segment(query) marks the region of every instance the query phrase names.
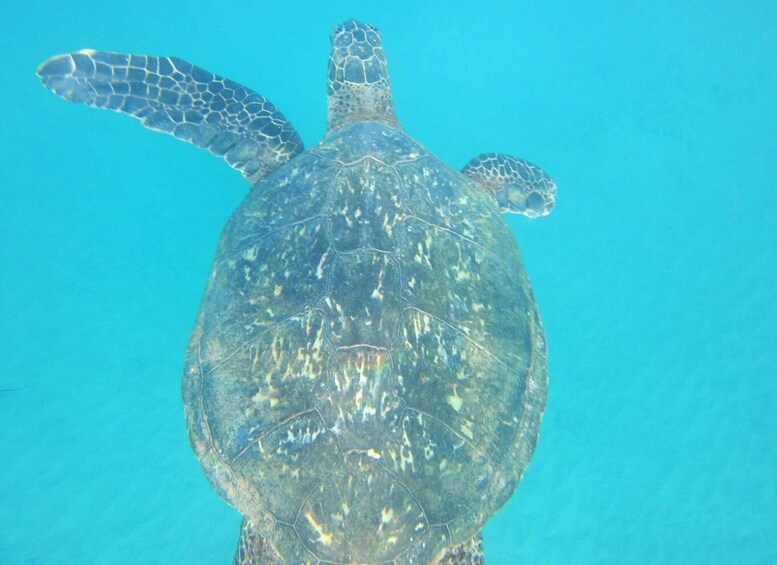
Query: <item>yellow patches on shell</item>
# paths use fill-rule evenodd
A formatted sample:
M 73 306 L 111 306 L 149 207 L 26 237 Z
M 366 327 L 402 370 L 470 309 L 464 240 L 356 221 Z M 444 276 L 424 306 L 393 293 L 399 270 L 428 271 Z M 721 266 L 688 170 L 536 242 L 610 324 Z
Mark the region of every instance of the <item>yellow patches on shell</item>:
M 302 374 L 307 376 L 310 380 L 315 380 L 321 376 L 320 369 L 320 365 L 322 361 L 322 349 L 324 346 L 324 331 L 322 326 L 314 326 L 309 318 L 306 325 L 306 334 L 310 337 L 315 327 L 315 338 L 308 348 L 298 348 L 297 360 L 302 363 Z
M 411 448 L 412 444 L 408 436 L 407 432 L 403 430 L 402 445 L 400 448 L 400 457 L 399 466 L 404 473 L 408 467 L 415 469 L 413 454 Z
M 385 508 L 385 507 L 381 509 L 381 520 L 382 524 L 386 524 L 391 522 L 394 518 L 394 512 L 393 508 Z
M 384 213 L 383 221 L 382 223 L 382 227 L 389 237 L 392 237 L 394 225 L 401 217 L 398 215 L 394 215 L 393 222 L 389 222 L 389 217 L 388 213 Z
M 311 512 L 307 512 L 305 516 L 310 524 L 319 536 L 315 541 L 324 545 L 325 546 L 331 546 L 333 539 L 332 535 L 325 532 L 322 525 L 317 522 Z
M 270 407 L 275 407 L 279 403 L 279 399 L 277 394 L 278 390 L 270 384 L 267 388 L 267 391 L 261 390 L 254 395 L 251 399 L 254 403 L 269 402 Z
M 451 395 L 446 398 L 446 401 L 450 404 L 452 408 L 458 412 L 459 411 L 460 411 L 463 401 L 460 397 Z
M 469 270 L 465 268 L 464 270 L 457 265 L 455 265 L 450 268 L 454 273 L 454 277 L 457 282 L 468 280 L 471 278 L 471 274 Z
M 414 261 L 418 263 L 422 263 L 422 256 L 423 250 L 420 241 L 417 245 L 417 252 L 415 256 L 414 254 Z
M 446 397 L 446 401 L 455 411 L 459 412 L 464 402 L 462 398 L 458 396 L 458 394 L 455 384 L 453 390 L 453 394 Z
M 474 436 L 472 428 L 472 422 L 468 420 L 464 420 L 466 421 L 460 426 L 461 431 L 465 436 L 471 440 L 474 439 Z
M 324 275 L 324 271 L 323 268 L 327 258 L 328 258 L 329 253 L 328 249 L 322 256 L 317 266 L 315 275 L 318 280 L 322 279 Z
M 424 264 L 431 269 L 432 265 L 430 260 L 430 256 L 429 252 L 433 241 L 433 236 L 428 232 L 423 242 L 418 242 L 416 246 L 417 251 L 413 258 L 416 263 Z
M 251 262 L 255 261 L 258 256 L 258 246 L 254 245 L 243 252 L 243 258 L 247 261 Z
M 282 334 L 277 334 L 273 339 L 271 346 L 271 351 L 274 362 L 275 361 L 276 365 L 280 365 L 284 359 L 285 347 L 285 341 L 281 335 Z
M 382 301 L 384 297 L 383 286 L 383 280 L 386 271 L 385 266 L 380 269 L 378 276 L 378 284 L 371 294 L 371 298 L 376 299 Z

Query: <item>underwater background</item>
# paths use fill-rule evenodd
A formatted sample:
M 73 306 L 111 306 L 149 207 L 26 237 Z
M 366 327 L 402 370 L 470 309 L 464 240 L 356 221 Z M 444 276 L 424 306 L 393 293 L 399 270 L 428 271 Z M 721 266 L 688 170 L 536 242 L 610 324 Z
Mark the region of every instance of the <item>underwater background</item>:
M 351 16 L 375 24 L 382 30 L 401 124 L 431 151 L 457 169 L 480 151 L 505 151 L 528 159 L 545 168 L 558 183 L 557 208 L 547 218 L 510 217 L 545 322 L 550 354 L 550 393 L 538 448 L 518 491 L 484 530 L 487 565 L 587 563 L 777 564 L 777 305 L 777 4 L 773 2 L 597 2 L 197 2 L 135 0 L 129 3 L 3 0 L 0 48 L 3 64 L 0 141 L 0 564 L 96 563 L 229 564 L 238 539 L 240 518 L 208 485 L 187 441 L 180 390 L 184 353 L 221 229 L 249 188 L 239 174 L 206 152 L 144 128 L 127 117 L 67 103 L 41 88 L 34 70 L 47 57 L 84 48 L 177 56 L 248 86 L 273 100 L 311 147 L 324 133 L 329 29 Z

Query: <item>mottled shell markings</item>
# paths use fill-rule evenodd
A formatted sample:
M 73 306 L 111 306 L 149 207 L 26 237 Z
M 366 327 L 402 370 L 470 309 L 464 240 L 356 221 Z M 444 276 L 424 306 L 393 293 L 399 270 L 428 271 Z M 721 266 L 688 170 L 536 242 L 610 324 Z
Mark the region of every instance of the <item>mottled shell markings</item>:
M 507 266 L 521 263 L 511 237 L 486 198 L 395 130 L 373 122 L 343 127 L 312 150 L 259 183 L 225 230 L 211 287 L 231 290 L 207 294 L 205 306 L 210 311 L 201 341 L 201 395 L 214 447 L 241 494 L 224 493 L 245 515 L 272 516 L 257 530 L 282 548 L 300 544 L 320 561 L 401 562 L 406 551 L 427 547 L 435 553 L 452 540 L 467 539 L 514 486 L 514 469 L 524 466 L 529 455 L 513 448 L 535 425 L 536 406 L 524 398 L 544 381 L 530 378 L 534 337 L 524 329 L 536 325 L 523 274 Z

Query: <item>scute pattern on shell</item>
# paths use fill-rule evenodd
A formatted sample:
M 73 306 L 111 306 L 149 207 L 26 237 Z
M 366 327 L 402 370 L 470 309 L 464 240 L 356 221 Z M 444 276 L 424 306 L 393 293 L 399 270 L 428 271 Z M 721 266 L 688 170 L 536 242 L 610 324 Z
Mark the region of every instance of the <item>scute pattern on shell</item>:
M 546 395 L 546 365 L 543 330 L 515 241 L 490 197 L 467 178 L 442 164 L 401 131 L 376 122 L 359 122 L 331 132 L 324 141 L 259 182 L 225 229 L 190 347 L 184 382 L 184 396 L 191 441 L 214 487 L 251 522 L 254 534 L 266 537 L 287 563 L 429 563 L 448 547 L 469 542 L 514 490 L 533 452 Z

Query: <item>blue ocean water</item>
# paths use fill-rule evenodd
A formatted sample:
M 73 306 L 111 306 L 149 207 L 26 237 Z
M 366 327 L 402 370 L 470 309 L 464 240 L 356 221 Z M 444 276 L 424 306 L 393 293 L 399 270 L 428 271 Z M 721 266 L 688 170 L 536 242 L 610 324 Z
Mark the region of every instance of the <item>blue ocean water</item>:
M 241 519 L 211 490 L 188 446 L 180 395 L 182 359 L 220 231 L 248 188 L 239 175 L 211 155 L 117 115 L 68 104 L 42 89 L 33 71 L 51 55 L 85 48 L 178 56 L 256 89 L 277 104 L 311 146 L 325 133 L 325 76 L 330 27 L 352 16 L 381 27 L 391 69 L 398 117 L 408 132 L 456 168 L 482 151 L 505 151 L 530 159 L 548 170 L 559 184 L 558 205 L 547 219 L 510 218 L 540 305 L 550 348 L 550 394 L 538 449 L 519 490 L 484 531 L 488 565 L 527 563 L 746 564 L 777 563 L 777 221 L 777 6 L 771 2 L 658 2 L 633 7 L 616 2 L 305 2 L 44 2 L 4 4 L 0 48 L 6 80 L 0 94 L 0 340 L 0 563 L 230 563 Z

